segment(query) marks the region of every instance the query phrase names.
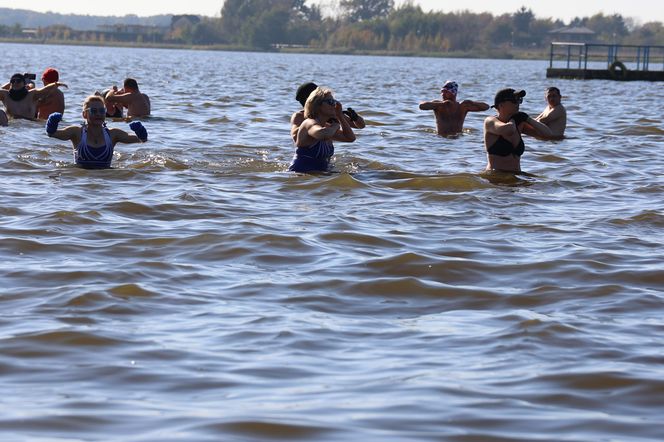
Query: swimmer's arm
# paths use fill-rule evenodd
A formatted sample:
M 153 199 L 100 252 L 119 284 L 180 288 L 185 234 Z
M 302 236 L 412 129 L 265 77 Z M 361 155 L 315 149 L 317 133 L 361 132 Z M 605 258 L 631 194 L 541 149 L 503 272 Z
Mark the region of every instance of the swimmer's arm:
M 112 92 L 108 94 L 106 98 L 106 102 L 115 103 L 119 103 L 123 105 L 127 106 L 131 103 L 133 99 L 133 95 L 130 93 L 121 94 L 117 94 L 113 92 Z
M 294 112 L 291 117 L 290 121 L 291 125 L 291 137 L 295 143 L 297 136 L 299 129 L 299 128 L 304 120 L 304 116 L 302 112 Z
M 361 115 L 357 114 L 357 119 L 354 121 L 349 118 L 345 113 L 344 115 L 345 119 L 349 122 L 350 127 L 353 128 L 362 129 L 366 127 L 366 125 L 365 121 Z
M 466 111 L 473 112 L 479 112 L 488 110 L 490 106 L 486 103 L 477 101 L 468 100 L 464 100 L 461 104 L 466 110 Z
M 116 128 L 109 129 L 109 131 L 113 144 L 118 143 L 130 144 L 135 143 L 141 143 L 142 141 L 135 135 L 130 134 L 123 130 Z
M 342 111 L 342 106 L 340 102 L 337 102 L 335 109 L 336 116 L 338 121 L 340 125 L 340 129 L 334 134 L 333 140 L 337 141 L 346 142 L 353 142 L 357 139 L 355 135 L 350 124 L 350 120 L 346 118 Z
M 530 117 L 524 122 L 524 133 L 533 136 L 550 137 L 553 135 L 549 127 L 545 124 Z
M 484 128 L 487 133 L 491 133 L 505 137 L 508 137 L 514 134 L 517 129 L 513 119 L 506 123 L 501 122 L 498 118 L 494 117 L 489 117 L 485 119 Z
M 291 127 L 290 134 L 291 132 L 291 137 L 294 143 L 296 141 L 298 132 L 299 130 L 299 126 L 295 125 L 292 124 Z
M 0 89 L 9 91 L 11 87 L 11 84 L 9 83 L 7 83 L 3 85 Z
M 67 88 L 69 87 L 66 84 L 58 82 L 54 82 L 39 89 L 35 89 L 34 92 L 35 99 L 39 99 L 47 97 L 50 94 L 56 89 L 60 86 Z
M 53 133 L 47 136 L 66 141 L 71 140 L 75 140 L 77 137 L 80 138 L 80 130 L 81 130 L 80 126 L 69 126 L 62 129 L 57 130 Z
M 426 101 L 420 102 L 419 107 L 420 110 L 433 110 L 439 107 L 443 104 L 443 101 L 438 100 L 435 100 L 431 101 Z
M 544 112 L 538 116 L 535 120 L 543 123 L 547 125 L 557 120 L 566 116 L 566 110 L 561 106 L 557 106 L 547 114 Z
M 340 127 L 340 123 L 336 123 L 329 126 L 325 127 L 319 124 L 313 124 L 309 126 L 307 130 L 307 134 L 311 137 L 317 140 L 320 140 L 334 137 Z

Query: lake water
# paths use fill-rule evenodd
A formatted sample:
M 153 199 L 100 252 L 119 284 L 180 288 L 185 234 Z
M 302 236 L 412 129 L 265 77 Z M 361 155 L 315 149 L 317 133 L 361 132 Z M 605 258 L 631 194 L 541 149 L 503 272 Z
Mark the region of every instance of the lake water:
M 0 439 L 4 441 L 416 441 L 653 441 L 663 439 L 664 389 L 664 132 L 662 83 L 554 80 L 544 78 L 548 62 L 210 52 L 2 44 L 1 76 L 55 66 L 68 86 L 64 125 L 80 123 L 80 103 L 90 93 L 134 76 L 153 102 L 153 116 L 143 122 L 151 135 L 148 144 L 117 145 L 113 170 L 87 171 L 74 167 L 70 144 L 46 137 L 42 124 L 20 120 L 0 129 L 0 303 Z M 561 89 L 569 118 L 566 140 L 549 143 L 527 138 L 521 167 L 534 176 L 485 177 L 482 120 L 493 111 L 468 114 L 463 135 L 453 140 L 435 135 L 433 113 L 417 110 L 420 100 L 437 98 L 441 83 L 449 78 L 460 82 L 459 98 L 491 102 L 497 89 L 512 87 L 528 90 L 522 110 L 535 115 L 544 108 L 544 88 L 553 84 Z M 354 144 L 337 143 L 333 174 L 301 175 L 286 171 L 294 151 L 289 135 L 289 117 L 299 106 L 293 98 L 297 85 L 310 79 L 334 89 L 337 99 L 359 111 L 369 122 Z M 109 122 L 109 126 L 127 128 L 126 122 Z

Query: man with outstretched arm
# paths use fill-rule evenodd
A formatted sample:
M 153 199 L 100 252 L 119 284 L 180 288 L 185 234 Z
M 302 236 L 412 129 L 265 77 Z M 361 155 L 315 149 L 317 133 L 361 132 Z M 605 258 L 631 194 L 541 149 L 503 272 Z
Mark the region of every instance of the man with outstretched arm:
M 424 101 L 420 103 L 419 110 L 433 110 L 436 120 L 437 134 L 443 136 L 451 136 L 462 132 L 465 119 L 467 113 L 485 111 L 489 109 L 489 105 L 483 102 L 467 100 L 460 102 L 457 101 L 458 85 L 455 81 L 447 81 L 441 88 L 441 100 Z

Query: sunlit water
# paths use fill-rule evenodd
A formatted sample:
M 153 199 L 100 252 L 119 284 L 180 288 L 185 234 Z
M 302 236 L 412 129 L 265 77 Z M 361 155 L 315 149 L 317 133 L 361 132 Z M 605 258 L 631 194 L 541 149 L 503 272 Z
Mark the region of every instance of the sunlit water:
M 267 54 L 45 46 L 1 45 L 0 77 L 55 66 L 60 70 L 68 105 L 63 125 L 81 122 L 80 104 L 86 95 L 134 75 L 153 101 L 153 116 L 143 122 L 151 135 L 147 144 L 117 145 L 113 170 L 89 171 L 74 168 L 70 144 L 46 137 L 42 124 L 22 121 L 0 129 L 0 276 L 0 439 L 4 441 L 255 441 L 652 441 L 664 438 L 664 269 L 662 251 L 664 221 L 663 90 L 661 83 L 546 80 L 547 62 Z M 460 97 L 490 102 L 498 88 L 515 87 L 529 91 L 522 110 L 535 115 L 544 108 L 544 88 L 553 83 L 561 88 L 569 115 L 568 138 L 557 143 L 526 139 L 522 168 L 534 176 L 486 178 L 481 121 L 492 112 L 469 114 L 463 135 L 453 140 L 435 135 L 433 113 L 417 110 L 419 100 L 437 98 L 440 85 L 449 78 L 460 82 Z M 333 174 L 302 175 L 286 172 L 293 153 L 288 124 L 298 83 L 311 80 L 332 87 L 340 101 L 357 109 L 369 122 L 354 144 L 338 143 Z

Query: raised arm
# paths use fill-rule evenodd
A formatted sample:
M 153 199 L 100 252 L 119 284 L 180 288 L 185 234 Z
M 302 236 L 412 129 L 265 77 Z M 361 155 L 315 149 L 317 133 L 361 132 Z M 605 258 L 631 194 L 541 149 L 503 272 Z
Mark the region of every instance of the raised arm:
M 335 134 L 333 138 L 335 141 L 348 142 L 353 142 L 357 139 L 353 131 L 348 118 L 343 114 L 341 102 L 337 102 L 335 106 L 335 111 L 337 119 L 340 123 L 340 128 Z
M 465 100 L 461 102 L 461 106 L 468 112 L 479 112 L 488 110 L 490 106 L 486 103 L 477 101 L 467 100 Z
M 519 112 L 512 117 L 518 127 L 520 127 L 522 132 L 532 136 L 551 137 L 552 135 L 551 129 L 543 123 L 529 116 L 523 112 Z
M 131 103 L 133 99 L 133 95 L 130 93 L 117 94 L 115 91 L 111 91 L 106 98 L 106 102 L 113 103 L 119 103 L 127 107 Z
M 35 89 L 34 91 L 34 95 L 36 99 L 40 99 L 45 97 L 47 96 L 60 86 L 67 88 L 69 87 L 66 84 L 58 82 L 54 82 L 39 89 Z
M 352 108 L 348 107 L 343 113 L 346 118 L 349 119 L 349 125 L 353 128 L 363 129 L 366 125 L 366 124 L 362 116 L 361 116 Z
M 434 100 L 430 101 L 426 101 L 420 102 L 419 107 L 420 110 L 433 110 L 437 108 L 443 104 L 443 102 L 439 100 Z
M 294 143 L 296 140 L 298 131 L 300 126 L 304 120 L 304 114 L 301 110 L 293 113 L 290 120 L 291 128 L 291 137 Z
M 487 117 L 484 122 L 485 132 L 505 137 L 509 137 L 515 133 L 517 129 L 514 121 L 512 119 L 506 123 L 502 122 L 496 117 Z
M 136 121 L 129 124 L 130 128 L 136 135 L 132 135 L 123 130 L 115 128 L 109 130 L 110 135 L 113 142 L 116 143 L 118 142 L 127 144 L 143 142 L 146 142 L 148 138 L 148 134 L 147 131 L 140 121 Z
M 48 134 L 50 137 L 65 141 L 72 141 L 77 145 L 80 138 L 80 126 L 69 126 L 62 129 L 56 130 L 55 132 Z

